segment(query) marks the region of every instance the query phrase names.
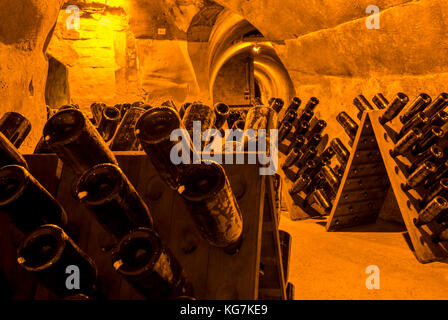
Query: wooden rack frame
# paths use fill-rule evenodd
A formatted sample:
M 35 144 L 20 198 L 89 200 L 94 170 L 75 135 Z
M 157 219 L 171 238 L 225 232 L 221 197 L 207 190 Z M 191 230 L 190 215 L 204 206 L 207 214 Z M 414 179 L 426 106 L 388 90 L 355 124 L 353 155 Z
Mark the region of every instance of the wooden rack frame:
M 431 235 L 439 231 L 441 227 L 435 222 L 417 229 L 413 221 L 417 217 L 420 209 L 418 204 L 419 194 L 413 191 L 405 192 L 400 186 L 405 183 L 408 175 L 403 168 L 403 163 L 393 158 L 390 154 L 390 150 L 393 150 L 396 142 L 395 135 L 399 126 L 396 120 L 390 124 L 380 125 L 379 118 L 385 111 L 370 111 L 363 114 L 359 128 L 353 147 L 350 158 L 327 224 L 327 231 L 334 231 L 351 226 L 375 222 L 386 196 L 390 185 L 393 190 L 398 206 L 413 246 L 415 255 L 419 262 L 424 263 L 436 261 L 442 261 L 448 259 L 448 243 L 434 244 L 431 240 Z

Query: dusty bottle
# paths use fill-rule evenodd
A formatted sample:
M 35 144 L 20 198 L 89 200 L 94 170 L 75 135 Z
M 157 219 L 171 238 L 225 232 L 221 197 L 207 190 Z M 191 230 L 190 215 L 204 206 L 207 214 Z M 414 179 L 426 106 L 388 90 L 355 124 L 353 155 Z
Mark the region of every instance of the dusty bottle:
M 426 196 L 422 199 L 421 204 L 426 206 L 430 201 L 438 196 L 443 196 L 441 197 L 447 198 L 448 196 L 448 178 L 441 178 L 436 185 L 431 188 Z
M 99 124 L 97 129 L 100 134 L 103 138 L 106 143 L 111 140 L 120 122 L 121 118 L 121 114 L 120 110 L 115 107 L 108 106 L 103 109 L 102 117 Z
M 207 161 L 202 161 L 201 164 L 190 166 L 184 171 L 180 182 L 179 193 L 185 200 L 190 209 L 190 213 L 203 237 L 213 246 L 224 248 L 229 252 L 233 253 L 240 246 L 243 230 L 243 217 L 225 172 L 222 166 L 215 162 Z
M 429 120 L 423 113 L 419 113 L 406 123 L 401 129 L 397 137 L 399 139 L 403 138 L 408 132 L 414 129 L 423 129 L 429 121 Z
M 331 198 L 328 195 L 325 190 L 321 189 L 317 189 L 313 192 L 313 196 L 316 203 L 320 206 L 326 211 L 327 211 L 331 210 L 332 206 Z
M 296 177 L 298 178 L 299 177 L 303 175 L 313 176 L 319 171 L 318 168 L 316 161 L 312 160 L 308 160 L 299 170 Z
M 216 103 L 214 107 L 215 117 L 216 115 L 215 128 L 218 129 L 218 130 L 222 128 L 227 120 L 230 114 L 230 110 L 229 106 L 223 103 Z
M 145 228 L 140 228 L 132 232 L 122 238 L 112 253 L 112 260 L 114 269 L 146 297 L 152 299 L 163 299 L 179 297 L 193 294 L 191 284 L 187 281 L 185 272 L 178 261 L 167 247 L 163 245 L 159 235 L 151 229 Z
M 60 227 L 53 225 L 45 225 L 38 228 L 27 237 L 21 245 L 18 250 L 17 262 L 26 270 L 33 273 L 40 281 L 41 283 L 61 298 L 69 297 L 76 293 L 88 295 L 93 295 L 97 289 L 97 270 L 94 263 L 70 238 Z M 80 279 L 79 283 L 80 289 L 73 289 L 67 286 L 67 277 L 75 270 L 79 270 Z
M 280 113 L 282 109 L 284 106 L 284 101 L 281 99 L 279 98 L 277 98 L 273 100 L 269 105 L 275 112 Z M 290 105 L 290 107 L 288 109 L 292 107 Z M 300 102 L 299 105 L 300 107 Z M 296 108 L 295 110 L 297 110 Z
M 431 104 L 432 100 L 430 96 L 425 93 L 421 93 L 405 110 L 403 115 L 400 116 L 400 120 L 403 125 L 404 125 L 418 114 L 424 111 L 427 106 Z
M 310 125 L 309 122 L 305 121 L 302 121 L 302 122 L 297 125 L 299 126 L 297 126 L 293 136 L 293 141 L 298 138 L 298 137 L 303 136 L 305 137 L 308 133 L 310 129 Z
M 376 110 L 365 97 L 364 95 L 359 95 L 353 100 L 353 104 L 356 106 L 359 111 L 358 115 L 358 119 L 361 119 L 362 115 L 364 111 L 371 111 Z
M 319 156 L 322 161 L 331 161 L 335 155 L 335 153 L 334 149 L 330 146 L 328 146 Z
M 429 223 L 436 219 L 439 214 L 448 209 L 448 202 L 444 197 L 438 196 L 428 203 L 428 204 L 424 209 L 419 212 L 418 217 L 419 218 L 414 219 L 414 224 L 418 227 L 420 227 Z
M 339 138 L 334 138 L 330 143 L 330 145 L 335 152 L 336 156 L 338 160 L 341 164 L 345 164 L 348 160 L 350 156 L 350 152 L 348 150 Z
M 109 163 L 118 164 L 114 155 L 107 146 L 103 139 L 90 121 L 81 111 L 74 109 L 67 109 L 57 113 L 45 123 L 44 132 L 45 139 L 49 145 L 63 162 L 74 170 L 76 174 L 81 174 L 95 165 L 103 163 Z
M 448 93 L 441 93 L 437 99 L 432 102 L 424 111 L 425 117 L 426 115 L 429 119 L 431 118 L 446 107 L 448 104 Z
M 313 147 L 317 148 L 321 142 L 323 138 L 321 134 L 316 134 L 310 138 L 307 143 L 305 147 L 305 149 L 312 147 Z
M 435 144 L 436 145 L 433 145 L 419 156 L 416 160 L 414 160 L 412 164 L 406 168 L 409 174 L 413 172 L 423 163 L 428 161 L 436 165 L 441 164 L 439 163 L 443 160 L 444 154 L 443 149 L 439 146 Z
M 139 227 L 153 227 L 153 220 L 148 207 L 126 176 L 118 166 L 111 164 L 100 164 L 86 171 L 79 179 L 76 186 L 76 194 L 79 200 L 94 214 L 96 219 L 110 232 L 118 239 Z
M 198 149 L 202 149 L 207 143 L 202 139 L 202 135 L 207 131 L 212 129 L 215 125 L 216 117 L 214 109 L 209 106 L 197 103 L 193 103 L 187 110 L 182 120 L 184 126 L 188 132 L 193 142 L 198 141 L 197 145 L 194 146 Z M 201 131 L 195 129 L 195 124 L 200 124 L 197 128 Z
M 429 128 L 434 127 L 442 127 L 446 125 L 448 121 L 448 113 L 442 110 L 443 111 L 438 112 L 435 116 L 430 119 L 429 121 L 422 129 L 423 132 L 427 131 Z
M 314 115 L 314 112 L 310 110 L 306 109 L 307 110 L 303 110 L 303 111 L 298 119 L 297 119 L 296 123 L 298 124 L 306 122 L 309 123 L 312 119 Z
M 302 151 L 304 146 L 305 146 L 306 140 L 304 136 L 302 135 L 301 135 L 296 138 L 295 138 L 288 149 L 288 151 L 292 150 L 292 149 L 296 148 L 301 151 Z
M 438 127 L 433 127 L 425 133 L 421 139 L 420 139 L 412 150 L 412 154 L 417 155 L 421 154 L 427 150 L 433 145 L 445 137 L 445 131 Z
M 285 123 L 283 123 L 280 127 L 278 135 L 278 140 L 279 142 L 283 142 L 287 137 L 291 131 L 292 129 L 292 124 L 291 124 L 287 122 Z
M 141 144 L 144 150 L 149 156 L 151 161 L 159 174 L 172 190 L 176 190 L 179 186 L 179 179 L 184 166 L 192 163 L 193 157 L 193 148 L 191 140 L 177 112 L 170 108 L 166 107 L 156 107 L 148 111 L 141 116 L 137 122 L 135 133 Z M 176 165 L 171 160 L 171 151 L 180 143 L 183 148 L 190 151 L 187 155 L 183 154 L 183 163 Z M 175 129 L 179 129 L 181 136 L 178 141 L 171 141 L 170 136 Z
M 283 169 L 289 168 L 294 165 L 295 162 L 301 157 L 302 153 L 300 149 L 298 148 L 293 148 L 288 154 L 282 166 Z
M 327 126 L 327 122 L 323 120 L 318 120 L 311 129 L 307 132 L 306 137 L 312 137 L 317 134 L 322 134 L 324 130 Z
M 322 167 L 321 171 L 327 182 L 331 187 L 336 188 L 338 187 L 340 183 L 340 179 L 339 178 L 333 169 L 328 165 Z
M 373 97 L 372 100 L 372 101 L 374 104 L 379 110 L 386 109 L 389 104 L 389 102 L 384 96 L 382 93 L 379 93 Z
M 100 122 L 102 117 L 103 111 L 103 109 L 107 106 L 103 103 L 93 103 L 90 107 L 93 117 L 95 126 L 96 125 L 99 125 Z
M 425 162 L 419 166 L 408 178 L 406 184 L 402 184 L 402 186 L 403 190 L 407 191 L 411 189 L 414 189 L 423 183 L 428 177 L 436 172 L 436 167 L 433 163 L 429 162 Z
M 7 138 L 0 132 L 0 168 L 4 166 L 11 165 L 18 165 L 24 167 L 28 170 L 28 166 L 25 159 L 24 158 L 21 154 Z
M 426 186 L 427 188 L 431 188 L 434 185 L 439 183 L 440 179 L 447 177 L 448 177 L 448 161 L 446 161 L 446 162 L 438 167 L 436 171 L 436 174 L 432 175 L 430 179 L 427 181 Z
M 320 102 L 318 98 L 312 96 L 305 106 L 304 111 L 306 110 L 310 111 L 314 111 L 317 106 Z
M 384 125 L 389 122 L 396 118 L 399 114 L 404 108 L 409 101 L 409 97 L 403 93 L 400 92 L 389 105 L 382 116 L 381 116 L 379 120 L 382 125 Z
M 23 142 L 30 132 L 31 130 L 31 124 L 29 120 L 19 113 L 15 112 L 6 112 L 0 119 L 0 131 L 17 149 L 21 146 Z
M 413 146 L 421 139 L 423 135 L 420 129 L 416 128 L 410 131 L 402 138 L 396 144 L 394 149 L 389 152 L 392 157 L 396 157 L 400 155 L 405 155 L 406 152 L 412 149 Z
M 285 122 L 293 124 L 297 118 L 298 114 L 297 111 L 291 110 L 290 110 L 286 112 L 285 115 L 280 124 L 287 123 Z
M 338 114 L 337 119 L 337 120 L 349 137 L 353 140 L 355 139 L 359 127 L 358 125 L 346 112 L 342 112 Z
M 144 109 L 135 107 L 136 108 L 131 108 L 125 113 L 123 118 L 117 129 L 115 134 L 111 141 L 109 146 L 110 150 L 115 151 L 135 151 L 139 149 L 139 142 L 135 134 L 135 126 L 139 118 L 146 112 Z
M 316 157 L 317 153 L 317 149 L 315 147 L 311 147 L 309 148 L 304 150 L 304 151 L 301 157 L 297 160 L 295 164 L 299 169 L 306 164 L 307 161 L 312 160 Z
M 311 181 L 311 177 L 306 175 L 301 175 L 296 181 L 293 186 L 289 191 L 290 194 L 293 195 L 301 192 L 309 185 Z
M 67 216 L 65 211 L 58 201 L 23 167 L 16 165 L 11 165 L 0 168 L 0 207 L 2 211 L 7 214 L 9 218 L 16 227 L 24 233 L 30 232 L 42 225 L 47 224 L 55 224 L 64 227 L 67 222 Z

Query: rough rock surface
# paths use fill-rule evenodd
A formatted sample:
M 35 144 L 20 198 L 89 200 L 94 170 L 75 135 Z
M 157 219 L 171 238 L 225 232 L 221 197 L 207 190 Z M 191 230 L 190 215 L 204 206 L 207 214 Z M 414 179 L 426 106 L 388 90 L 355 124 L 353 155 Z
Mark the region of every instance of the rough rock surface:
M 23 114 L 32 122 L 32 130 L 21 149 L 24 153 L 32 151 L 41 135 L 46 114 L 45 99 L 45 87 L 48 62 L 44 54 L 47 38 L 56 21 L 59 10 L 64 1 L 60 0 L 16 0 L 12 1 L 0 1 L 0 98 L 1 102 L 0 109 L 0 114 L 9 111 L 15 111 Z

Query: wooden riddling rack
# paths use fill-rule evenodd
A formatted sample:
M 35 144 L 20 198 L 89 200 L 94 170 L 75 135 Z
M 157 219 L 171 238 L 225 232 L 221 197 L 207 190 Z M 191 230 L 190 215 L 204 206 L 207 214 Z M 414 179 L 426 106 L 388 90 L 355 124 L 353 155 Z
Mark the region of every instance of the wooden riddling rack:
M 198 233 L 184 202 L 177 193 L 168 188 L 158 175 L 146 154 L 137 152 L 115 152 L 121 168 L 148 205 L 153 216 L 156 228 L 164 243 L 173 253 L 182 265 L 194 287 L 194 296 L 199 299 L 233 299 L 237 300 L 286 299 L 285 285 L 279 240 L 277 212 L 274 205 L 274 192 L 271 177 L 260 176 L 258 165 L 223 165 L 241 209 L 244 223 L 243 241 L 240 251 L 234 255 L 227 255 L 223 250 L 210 246 Z M 86 210 L 73 196 L 73 185 L 75 176 L 71 170 L 62 164 L 54 154 L 25 156 L 31 172 L 50 193 L 60 202 L 67 212 L 69 221 L 66 232 L 95 262 L 99 275 L 99 286 L 106 299 L 117 300 L 145 299 L 113 269 L 110 255 L 110 251 L 114 245 L 114 239 L 100 226 L 91 213 Z M 57 299 L 55 295 L 44 287 L 16 263 L 16 250 L 23 238 L 22 234 L 5 221 L 5 215 L 0 213 L 0 250 L 2 254 L 0 261 L 0 270 L 12 291 L 12 299 L 36 299 L 40 300 Z M 259 266 L 263 266 L 262 273 Z
M 335 231 L 357 225 L 374 223 L 385 200 L 389 186 L 391 186 L 399 209 L 413 246 L 415 255 L 419 262 L 424 263 L 447 260 L 448 256 L 448 243 L 434 244 L 431 240 L 431 236 L 442 227 L 435 222 L 417 229 L 413 221 L 417 217 L 420 209 L 418 202 L 420 198 L 419 189 L 408 192 L 403 191 L 401 185 L 406 182 L 408 175 L 405 169 L 405 162 L 415 160 L 402 158 L 394 159 L 389 152 L 394 149 L 396 141 L 395 135 L 400 130 L 399 122 L 395 120 L 383 126 L 379 121 L 379 117 L 385 112 L 380 110 L 364 112 L 348 163 L 327 224 L 327 231 Z

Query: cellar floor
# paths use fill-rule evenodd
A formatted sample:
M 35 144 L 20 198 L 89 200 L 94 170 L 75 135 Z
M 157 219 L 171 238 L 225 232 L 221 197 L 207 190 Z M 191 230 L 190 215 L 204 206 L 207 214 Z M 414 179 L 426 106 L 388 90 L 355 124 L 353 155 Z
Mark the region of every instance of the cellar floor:
M 289 281 L 295 285 L 295 299 L 299 300 L 318 299 L 326 300 L 341 299 L 359 299 L 363 300 L 390 299 L 448 299 L 448 263 L 440 263 L 420 264 L 414 256 L 406 239 L 406 234 L 401 226 L 384 222 L 373 225 L 355 228 L 342 232 L 326 232 L 325 227 L 326 220 L 315 220 L 293 221 L 282 215 L 280 228 L 290 233 L 292 237 L 292 246 Z M 380 290 L 367 290 L 366 285 L 366 268 L 370 265 L 377 265 L 380 270 Z

